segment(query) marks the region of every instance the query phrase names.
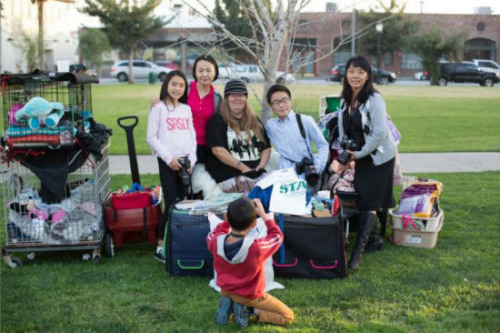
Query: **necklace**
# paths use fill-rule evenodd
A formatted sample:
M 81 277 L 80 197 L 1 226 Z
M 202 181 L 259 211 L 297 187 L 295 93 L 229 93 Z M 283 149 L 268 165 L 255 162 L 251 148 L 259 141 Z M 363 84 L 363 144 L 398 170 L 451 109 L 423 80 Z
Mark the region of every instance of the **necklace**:
M 166 102 L 164 102 L 164 106 L 165 105 L 168 112 L 171 113 L 175 110 L 175 106 L 174 105 L 172 109 L 169 109 L 168 103 Z
M 243 238 L 246 236 L 244 235 L 235 234 L 232 232 L 230 232 L 230 235 L 236 238 Z

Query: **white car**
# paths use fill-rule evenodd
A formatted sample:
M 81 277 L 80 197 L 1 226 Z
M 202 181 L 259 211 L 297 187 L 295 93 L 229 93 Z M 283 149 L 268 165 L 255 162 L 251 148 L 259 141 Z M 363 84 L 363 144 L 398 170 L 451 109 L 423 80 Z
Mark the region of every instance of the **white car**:
M 498 78 L 500 79 L 500 65 L 497 63 L 491 60 L 479 59 L 474 59 L 473 61 L 479 68 L 481 70 L 485 72 L 490 72 L 495 73 Z
M 251 82 L 263 81 L 264 77 L 260 70 L 258 66 L 250 64 L 251 65 L 240 65 L 232 66 L 227 68 L 227 73 L 229 74 L 229 78 L 238 78 L 248 83 Z M 295 78 L 293 74 L 278 71 L 276 74 L 275 81 L 277 83 L 289 83 L 294 82 Z
M 159 80 L 162 81 L 166 78 L 167 73 L 171 71 L 171 68 L 161 67 L 151 62 L 142 60 L 133 60 L 133 74 L 135 79 L 147 79 L 150 73 L 156 74 Z M 110 72 L 112 77 L 116 77 L 120 82 L 128 81 L 129 75 L 129 67 L 128 60 L 121 60 L 119 61 L 115 61 L 112 67 Z
M 421 71 L 423 72 L 418 72 L 414 74 L 414 76 L 416 80 L 428 80 L 429 78 L 429 73 L 426 71 Z

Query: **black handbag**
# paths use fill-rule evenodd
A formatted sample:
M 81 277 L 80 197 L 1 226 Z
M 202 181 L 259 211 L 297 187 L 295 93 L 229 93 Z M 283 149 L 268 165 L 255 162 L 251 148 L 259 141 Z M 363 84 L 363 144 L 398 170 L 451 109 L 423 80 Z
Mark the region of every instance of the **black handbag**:
M 344 278 L 347 274 L 343 220 L 341 213 L 336 216 L 321 218 L 290 216 L 280 214 L 275 216 L 277 224 L 279 225 L 284 235 L 284 241 L 281 247 L 273 256 L 273 265 L 276 276 L 298 278 Z

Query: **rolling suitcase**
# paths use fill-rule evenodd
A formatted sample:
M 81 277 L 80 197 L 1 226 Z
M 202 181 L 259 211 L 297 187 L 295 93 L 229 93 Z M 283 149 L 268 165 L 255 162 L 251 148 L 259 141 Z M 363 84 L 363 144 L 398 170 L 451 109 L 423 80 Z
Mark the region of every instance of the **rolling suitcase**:
M 207 216 L 201 215 L 189 215 L 187 211 L 183 210 L 171 209 L 166 227 L 164 246 L 165 250 L 166 261 L 165 265 L 166 271 L 175 276 L 213 276 L 213 258 L 207 247 L 206 238 L 210 230 L 210 224 Z

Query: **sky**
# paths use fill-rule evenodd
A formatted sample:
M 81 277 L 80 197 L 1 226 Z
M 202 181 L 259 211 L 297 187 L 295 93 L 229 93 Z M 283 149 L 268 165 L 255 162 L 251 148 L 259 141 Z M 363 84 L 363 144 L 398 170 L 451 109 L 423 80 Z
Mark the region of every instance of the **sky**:
M 407 2 L 406 12 L 411 13 L 420 13 L 422 8 L 423 13 L 458 14 L 474 14 L 474 7 L 491 7 L 493 14 L 500 15 L 500 0 L 398 0 L 401 2 Z M 378 2 L 375 0 L 311 0 L 311 4 L 306 7 L 306 11 L 324 11 L 326 7 L 326 2 L 337 2 L 339 11 L 350 12 L 354 2 L 357 9 L 368 9 Z M 182 3 L 182 0 L 164 0 L 164 5 L 171 3 Z M 214 0 L 204 0 L 203 2 L 208 6 L 213 8 Z M 185 0 L 194 4 L 196 0 Z M 389 0 L 385 0 L 384 1 L 389 2 Z M 282 0 L 285 2 L 288 0 Z

